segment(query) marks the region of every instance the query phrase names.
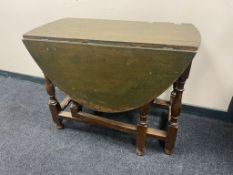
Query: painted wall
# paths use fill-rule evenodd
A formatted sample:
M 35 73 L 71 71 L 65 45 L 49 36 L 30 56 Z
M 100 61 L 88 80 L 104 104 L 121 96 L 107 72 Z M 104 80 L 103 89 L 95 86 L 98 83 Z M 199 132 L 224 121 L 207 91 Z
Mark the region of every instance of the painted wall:
M 47 0 L 22 0 L 18 1 L 12 0 L 0 0 L 0 69 L 15 72 L 36 76 L 44 76 L 24 47 L 21 41 L 22 34 L 35 27 L 60 18 L 68 17 L 96 18 L 129 20 L 150 21 L 156 21 L 180 23 L 192 23 L 200 30 L 202 37 L 202 43 L 199 52 L 195 58 L 184 96 L 184 103 L 202 107 L 227 111 L 233 92 L 233 0 L 172 0 L 146 0 L 142 1 L 136 0 Z M 165 92 L 162 97 L 167 99 L 168 93 Z

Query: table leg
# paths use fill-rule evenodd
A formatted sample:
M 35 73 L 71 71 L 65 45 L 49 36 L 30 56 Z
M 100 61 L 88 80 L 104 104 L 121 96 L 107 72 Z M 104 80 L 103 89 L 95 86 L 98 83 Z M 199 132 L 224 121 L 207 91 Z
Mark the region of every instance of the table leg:
M 136 139 L 136 154 L 140 156 L 144 154 L 145 150 L 146 134 L 147 128 L 148 126 L 147 121 L 148 123 L 147 118 L 147 117 L 149 110 L 149 105 L 146 105 L 139 109 L 140 111 L 140 118 L 139 118 L 140 120 L 138 126 L 137 124 Z
M 182 74 L 178 79 L 173 85 L 173 90 L 171 94 L 171 115 L 168 124 L 167 134 L 167 138 L 165 142 L 165 153 L 169 155 L 171 154 L 173 149 L 175 145 L 177 135 L 178 127 L 178 121 L 181 109 L 182 94 L 183 94 L 185 82 L 189 75 L 191 64 L 190 65 Z
M 55 92 L 55 88 L 52 82 L 46 77 L 45 78 L 45 88 L 47 92 L 47 93 L 49 96 L 49 101 L 48 103 L 49 107 L 52 117 L 53 120 L 56 125 L 57 128 L 60 129 L 63 127 L 62 122 L 62 121 L 58 116 L 59 112 L 61 111 L 61 107 L 57 99 L 56 100 Z

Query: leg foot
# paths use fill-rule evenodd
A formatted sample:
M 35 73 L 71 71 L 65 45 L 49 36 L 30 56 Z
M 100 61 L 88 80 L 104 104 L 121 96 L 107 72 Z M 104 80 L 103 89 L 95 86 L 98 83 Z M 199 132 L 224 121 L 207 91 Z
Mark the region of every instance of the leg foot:
M 165 148 L 164 150 L 165 154 L 170 155 L 171 155 L 172 152 L 170 152 L 172 151 Z
M 136 154 L 140 156 L 142 156 L 144 154 L 145 150 L 146 133 L 147 126 L 141 126 L 140 123 L 137 127 L 136 143 Z
M 64 127 L 64 126 L 61 121 L 60 122 L 55 124 L 57 129 L 63 129 Z
M 137 148 L 136 149 L 136 154 L 139 156 L 143 156 L 144 152 L 145 151 L 142 151 Z

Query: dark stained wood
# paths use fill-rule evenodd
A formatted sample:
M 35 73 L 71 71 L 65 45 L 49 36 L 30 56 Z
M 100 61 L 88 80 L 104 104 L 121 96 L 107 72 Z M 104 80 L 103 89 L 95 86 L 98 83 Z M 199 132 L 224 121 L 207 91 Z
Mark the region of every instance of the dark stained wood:
M 148 125 L 147 116 L 149 112 L 149 105 L 146 105 L 144 106 L 139 109 L 140 111 L 140 113 L 139 122 L 137 126 L 136 141 L 136 154 L 140 156 L 142 156 L 143 155 L 145 151 L 145 147 L 146 137 L 147 129 Z
M 181 109 L 181 104 L 182 96 L 184 89 L 185 82 L 189 75 L 191 64 L 188 67 L 181 75 L 178 79 L 173 85 L 173 90 L 171 94 L 171 114 L 170 119 L 168 125 L 167 134 L 167 138 L 165 144 L 165 153 L 169 155 L 171 154 L 175 145 L 177 135 L 178 127 L 178 121 Z
M 100 126 L 109 128 L 124 132 L 129 133 L 135 133 L 136 129 L 136 126 L 134 125 L 129 124 L 113 120 L 101 117 L 98 117 L 98 116 L 83 112 L 79 112 L 74 115 L 68 112 L 64 112 L 66 111 L 59 113 L 59 116 L 65 119 L 71 120 L 75 120 L 86 123 L 94 125 L 100 125 Z
M 61 111 L 61 107 L 59 103 L 56 98 L 55 93 L 55 88 L 52 82 L 46 77 L 45 78 L 45 87 L 47 92 L 49 96 L 49 101 L 48 103 L 49 107 L 52 117 L 53 120 L 56 125 L 57 128 L 60 129 L 63 127 L 61 119 L 58 116 L 59 112 Z
M 83 112 L 79 112 L 75 114 L 75 116 L 70 112 L 65 111 L 62 111 L 59 113 L 59 117 L 69 120 L 73 120 L 90 124 L 94 125 L 98 125 L 104 127 L 109 128 L 123 132 L 131 134 L 136 134 L 137 132 L 137 126 L 135 125 L 117 121 L 101 117 L 87 113 Z M 166 138 L 166 131 L 161 130 L 153 128 L 147 128 L 146 135 L 148 137 L 157 138 L 155 139 L 165 140 Z

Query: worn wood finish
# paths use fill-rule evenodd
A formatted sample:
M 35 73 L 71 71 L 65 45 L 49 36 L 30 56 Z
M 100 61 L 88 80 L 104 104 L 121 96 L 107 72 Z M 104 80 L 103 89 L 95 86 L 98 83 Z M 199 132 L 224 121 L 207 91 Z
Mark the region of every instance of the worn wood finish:
M 191 62 L 195 54 L 191 52 L 182 52 L 167 50 L 160 50 L 125 47 L 104 46 L 73 43 L 50 42 L 26 40 L 24 42 L 32 56 L 43 71 L 53 82 L 57 86 L 74 100 L 80 104 L 94 110 L 105 112 L 119 112 L 126 111 L 138 108 L 152 101 L 154 97 L 158 96 L 173 83 Z
M 65 18 L 37 28 L 25 34 L 23 38 L 23 42 L 30 53 L 45 75 L 45 86 L 50 99 L 49 106 L 53 120 L 58 128 L 62 128 L 62 119 L 73 120 L 101 126 L 136 135 L 136 151 L 137 155 L 143 155 L 145 151 L 146 137 L 150 137 L 158 139 L 166 143 L 164 149 L 166 154 L 171 154 L 175 144 L 178 127 L 178 120 L 181 108 L 181 102 L 184 85 L 189 73 L 192 61 L 200 44 L 200 35 L 196 28 L 190 24 L 155 23 L 124 21 Z M 135 125 L 108 119 L 98 116 L 82 112 L 82 106 L 101 112 L 121 112 L 136 109 L 140 110 L 139 124 Z M 147 115 L 149 111 L 149 104 L 153 104 L 156 107 L 168 110 L 168 122 L 167 131 L 157 129 L 148 127 Z M 154 99 L 170 86 L 173 82 L 174 87 L 169 101 Z M 68 95 L 60 104 L 56 98 L 54 84 Z M 70 112 L 64 112 L 71 102 Z
M 190 24 L 182 24 L 178 25 L 169 23 L 157 23 L 137 22 L 106 20 L 82 19 L 68 19 L 62 19 L 35 29 L 29 32 L 24 35 L 23 41 L 28 50 L 45 75 L 51 79 L 53 83 L 66 93 L 75 101 L 81 105 L 97 111 L 106 112 L 122 112 L 138 108 L 148 103 L 158 96 L 173 83 L 191 62 L 200 43 L 200 35 L 196 28 Z
M 123 21 L 119 20 L 111 20 L 91 19 L 69 18 L 64 18 L 66 19 L 61 19 L 42 26 L 28 32 L 24 34 L 24 38 L 33 39 L 43 39 L 48 40 L 67 41 L 89 43 L 103 44 L 121 46 L 131 46 L 155 48 L 164 48 L 162 47 L 177 49 L 196 51 L 200 43 L 200 35 L 197 29 L 191 24 L 179 24 L 156 22 Z
M 181 104 L 182 96 L 184 89 L 185 82 L 189 75 L 191 64 L 188 67 L 182 74 L 178 79 L 173 85 L 173 90 L 171 94 L 171 114 L 170 119 L 168 125 L 167 134 L 167 138 L 165 144 L 165 153 L 170 155 L 172 152 L 173 148 L 174 148 L 177 135 L 178 127 L 178 121 L 181 109 Z

